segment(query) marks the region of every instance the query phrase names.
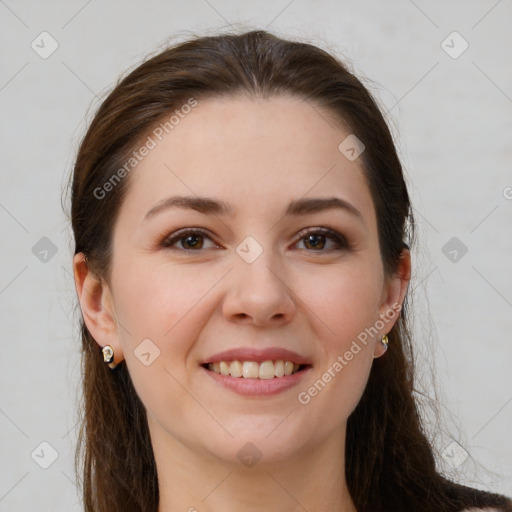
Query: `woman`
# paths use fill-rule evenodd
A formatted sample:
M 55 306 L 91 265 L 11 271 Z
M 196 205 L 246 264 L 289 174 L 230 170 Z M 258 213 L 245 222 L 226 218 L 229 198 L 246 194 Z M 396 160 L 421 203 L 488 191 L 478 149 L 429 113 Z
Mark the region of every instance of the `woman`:
M 407 321 L 407 293 L 411 270 L 410 247 L 414 240 L 414 222 L 402 171 L 389 130 L 371 95 L 339 60 L 312 45 L 283 40 L 262 30 L 247 33 L 195 38 L 166 50 L 145 62 L 123 79 L 102 104 L 80 146 L 72 179 L 72 222 L 75 239 L 74 274 L 82 313 L 83 379 L 83 421 L 77 453 L 77 468 L 82 472 L 85 511 L 353 511 L 413 511 L 512 510 L 508 498 L 451 483 L 437 471 L 432 447 L 424 434 L 413 393 L 414 379 L 410 333 Z

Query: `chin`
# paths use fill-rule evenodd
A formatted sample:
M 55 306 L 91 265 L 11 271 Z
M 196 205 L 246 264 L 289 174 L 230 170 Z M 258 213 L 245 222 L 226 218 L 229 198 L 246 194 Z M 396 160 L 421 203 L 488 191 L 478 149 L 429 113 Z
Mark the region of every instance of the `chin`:
M 204 448 L 215 457 L 239 468 L 251 468 L 255 466 L 259 468 L 268 467 L 297 457 L 313 440 L 307 437 L 307 425 L 284 425 L 293 416 L 293 412 L 289 418 L 283 420 L 287 415 L 272 415 L 267 418 L 244 417 L 236 422 L 236 426 L 225 423 L 226 430 L 231 433 L 233 438 L 224 432 L 218 436 L 205 434 L 204 440 L 208 439 L 207 443 L 203 442 Z

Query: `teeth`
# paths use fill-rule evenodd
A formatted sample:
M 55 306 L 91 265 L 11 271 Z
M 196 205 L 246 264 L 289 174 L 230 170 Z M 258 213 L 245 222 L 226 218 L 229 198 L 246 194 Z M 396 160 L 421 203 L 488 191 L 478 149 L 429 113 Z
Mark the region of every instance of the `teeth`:
M 271 361 L 263 361 L 259 366 L 259 378 L 262 379 L 273 379 L 274 377 L 274 363 Z
M 275 362 L 274 367 L 274 374 L 276 377 L 280 377 L 284 376 L 285 371 L 284 362 L 281 360 L 279 360 Z
M 233 377 L 238 377 L 236 378 L 242 377 L 243 373 L 243 366 L 241 362 L 237 361 L 233 361 L 230 365 L 230 375 Z
M 260 363 L 252 361 L 236 361 L 224 361 L 213 363 L 209 363 L 208 369 L 222 375 L 240 378 L 265 379 L 263 380 L 271 379 L 275 377 L 281 377 L 290 375 L 297 372 L 300 366 L 299 364 L 288 361 L 279 360 L 275 361 L 268 360 Z
M 244 361 L 242 367 L 243 378 L 258 378 L 259 370 L 259 366 L 257 362 L 254 362 Z
M 220 373 L 223 375 L 229 375 L 230 373 L 230 365 L 224 361 L 221 361 L 220 364 Z

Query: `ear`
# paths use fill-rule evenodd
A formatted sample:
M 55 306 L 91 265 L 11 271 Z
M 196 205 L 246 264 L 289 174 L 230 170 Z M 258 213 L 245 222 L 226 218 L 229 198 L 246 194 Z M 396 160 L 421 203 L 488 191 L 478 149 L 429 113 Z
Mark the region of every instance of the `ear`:
M 114 363 L 117 364 L 123 360 L 122 348 L 119 341 L 118 330 L 118 324 L 116 318 L 113 300 L 108 284 L 102 279 L 97 277 L 89 268 L 85 257 L 83 253 L 77 253 L 73 259 L 73 268 L 75 285 L 84 321 L 89 332 L 100 347 L 110 345 L 114 351 Z
M 380 357 L 387 350 L 380 341 L 383 336 L 390 332 L 400 315 L 401 310 L 411 276 L 411 258 L 409 248 L 403 248 L 400 256 L 399 265 L 396 274 L 385 279 L 379 310 L 379 318 L 385 325 L 380 329 L 378 341 L 375 345 L 374 352 L 374 358 Z

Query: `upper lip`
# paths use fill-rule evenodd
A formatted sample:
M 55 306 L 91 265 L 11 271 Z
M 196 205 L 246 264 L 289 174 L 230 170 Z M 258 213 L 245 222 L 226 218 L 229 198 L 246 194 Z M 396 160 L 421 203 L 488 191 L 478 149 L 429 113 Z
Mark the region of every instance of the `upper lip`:
M 269 360 L 275 361 L 277 360 L 290 361 L 299 364 L 311 364 L 311 361 L 307 358 L 290 350 L 278 347 L 272 347 L 264 349 L 260 349 L 245 347 L 240 347 L 226 350 L 215 354 L 206 359 L 202 364 L 219 362 L 222 361 L 232 361 L 236 360 L 241 361 L 248 361 L 261 362 Z

